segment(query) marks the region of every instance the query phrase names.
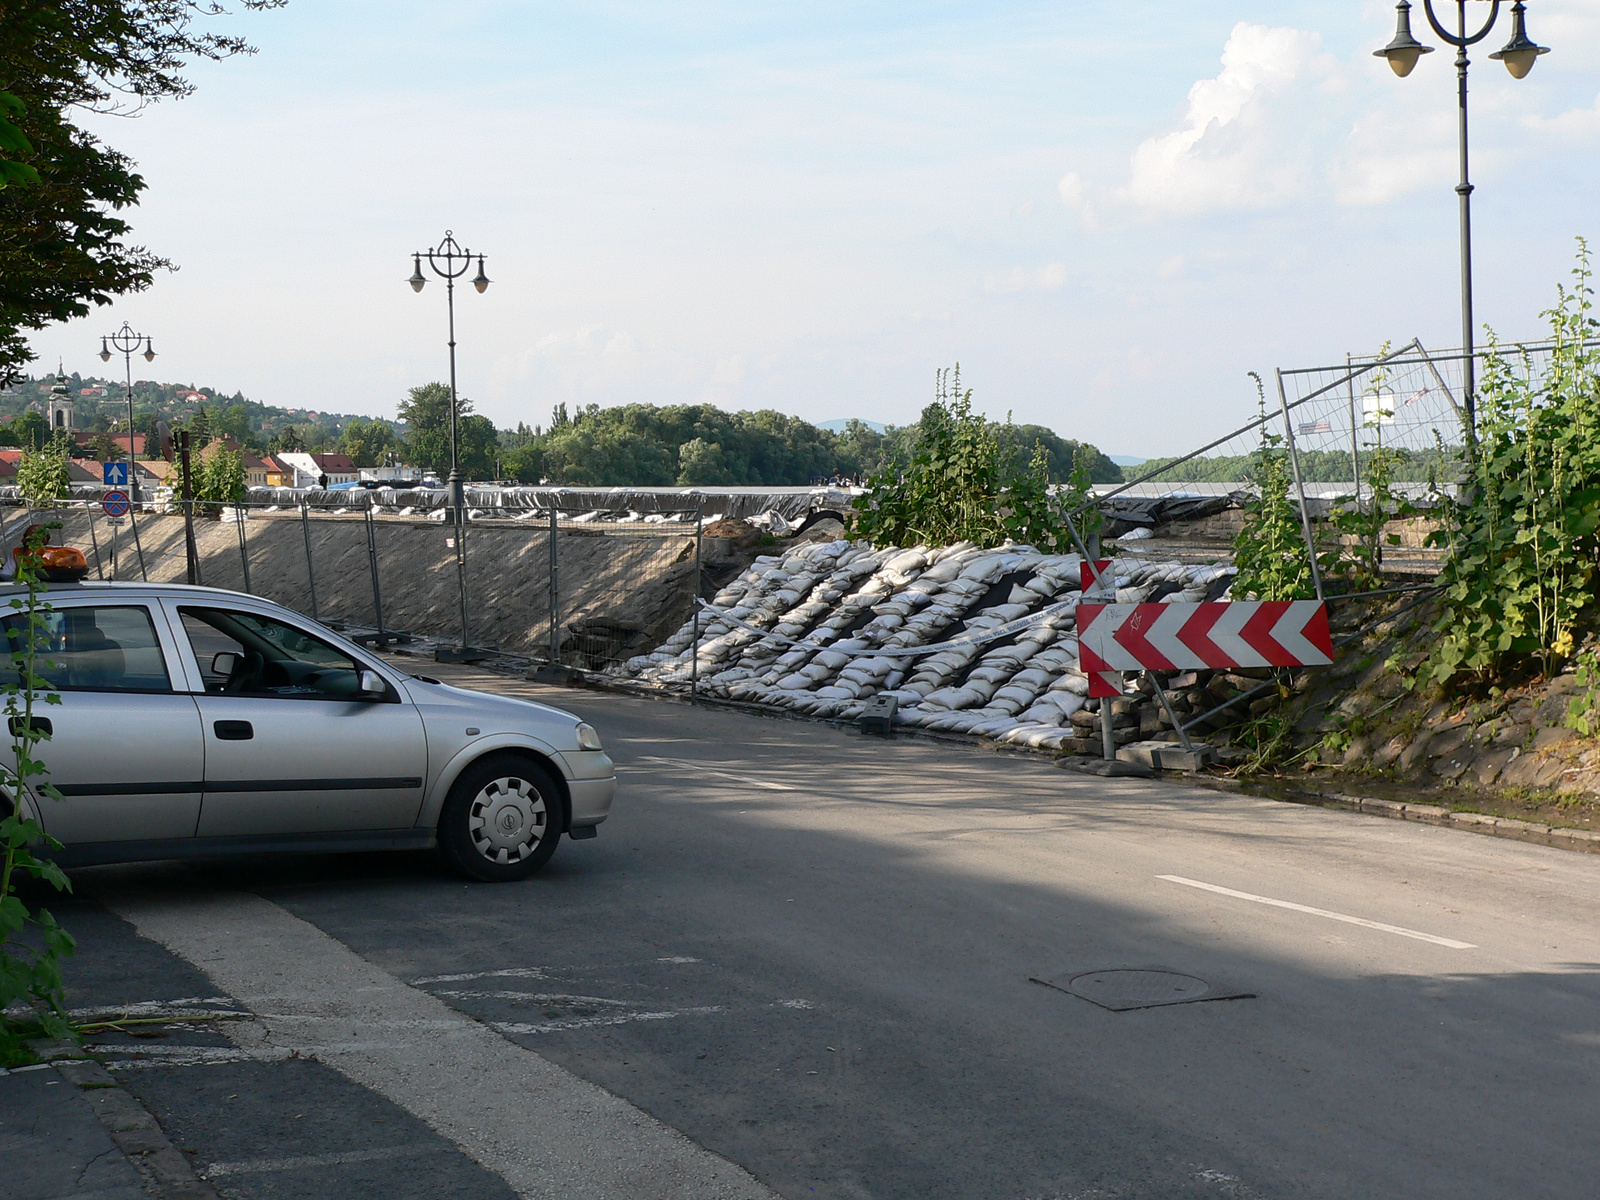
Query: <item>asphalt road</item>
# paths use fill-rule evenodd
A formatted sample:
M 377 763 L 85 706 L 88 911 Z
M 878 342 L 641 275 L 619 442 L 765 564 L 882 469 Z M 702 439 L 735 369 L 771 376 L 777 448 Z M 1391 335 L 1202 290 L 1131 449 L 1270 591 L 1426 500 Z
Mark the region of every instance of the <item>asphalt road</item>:
M 61 915 L 82 941 L 70 1001 L 82 1010 L 191 1011 L 211 1018 L 157 1039 L 104 1036 L 114 1067 L 227 1197 L 567 1196 L 572 1178 L 604 1179 L 593 1195 L 781 1195 L 787 1197 L 1574 1197 L 1594 1195 L 1600 1171 L 1600 858 L 1447 830 L 1158 783 L 1074 776 L 1042 760 L 904 740 L 885 743 L 828 727 L 501 681 L 493 686 L 551 698 L 598 726 L 623 770 L 618 806 L 595 841 L 564 844 L 542 877 L 522 885 L 464 885 L 423 854 L 86 870 Z M 1117 1012 L 1035 981 L 1131 967 L 1163 967 L 1239 997 Z

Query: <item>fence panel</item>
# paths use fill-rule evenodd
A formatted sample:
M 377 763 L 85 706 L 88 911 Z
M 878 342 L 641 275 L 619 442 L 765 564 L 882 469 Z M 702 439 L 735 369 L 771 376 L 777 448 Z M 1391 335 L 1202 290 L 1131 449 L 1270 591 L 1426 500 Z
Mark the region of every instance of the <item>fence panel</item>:
M 627 513 L 611 520 L 594 511 L 557 510 L 555 545 L 559 619 L 555 636 L 560 664 L 594 672 L 615 671 L 630 657 L 650 651 L 690 618 L 699 583 L 701 522 L 698 511 L 648 514 Z

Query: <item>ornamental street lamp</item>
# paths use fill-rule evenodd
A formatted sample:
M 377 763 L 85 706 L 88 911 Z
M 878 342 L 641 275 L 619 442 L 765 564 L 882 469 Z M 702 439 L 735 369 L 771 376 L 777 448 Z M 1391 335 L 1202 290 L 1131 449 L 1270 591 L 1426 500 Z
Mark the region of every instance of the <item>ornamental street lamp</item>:
M 1437 19 L 1431 0 L 1424 0 L 1425 13 L 1436 35 L 1457 48 L 1458 102 L 1459 181 L 1455 189 L 1459 198 L 1461 296 L 1464 366 L 1464 397 L 1468 439 L 1472 438 L 1475 422 L 1475 377 L 1471 247 L 1470 198 L 1473 188 L 1469 178 L 1467 82 L 1469 60 L 1465 49 L 1485 39 L 1497 22 L 1501 0 L 1493 0 L 1489 18 L 1475 34 L 1467 34 L 1466 0 L 1456 0 L 1457 13 L 1456 32 L 1451 32 Z M 1511 7 L 1513 22 L 1510 42 L 1488 57 L 1504 63 L 1513 78 L 1525 78 L 1540 55 L 1549 51 L 1528 39 L 1525 26 L 1525 3 L 1518 0 Z M 1390 43 L 1373 55 L 1385 58 L 1398 77 L 1408 76 L 1421 56 L 1434 49 L 1414 39 L 1410 27 L 1410 2 L 1398 0 L 1396 33 Z
M 147 362 L 153 361 L 155 355 L 150 337 L 134 331 L 125 321 L 120 330 L 102 339 L 101 360 L 109 362 L 114 348 L 125 356 L 125 386 L 129 425 L 128 444 L 128 475 L 132 501 L 136 503 L 141 499 L 136 465 L 135 444 L 134 404 L 131 375 L 131 359 L 143 342 L 143 356 Z
M 436 248 L 414 253 L 414 271 L 408 281 L 414 291 L 420 293 L 428 281 L 421 269 L 422 257 L 426 257 L 434 274 L 446 281 L 449 340 L 450 384 L 450 469 L 447 483 L 449 494 L 449 519 L 453 527 L 458 571 L 462 634 L 461 651 L 464 656 L 469 650 L 465 571 L 465 512 L 463 483 L 460 472 L 458 442 L 459 420 L 456 373 L 453 298 L 454 281 L 463 276 L 471 267 L 473 258 L 477 258 L 477 273 L 471 283 L 477 292 L 484 293 L 491 282 L 485 273 L 484 256 L 461 247 L 447 228 L 442 242 Z

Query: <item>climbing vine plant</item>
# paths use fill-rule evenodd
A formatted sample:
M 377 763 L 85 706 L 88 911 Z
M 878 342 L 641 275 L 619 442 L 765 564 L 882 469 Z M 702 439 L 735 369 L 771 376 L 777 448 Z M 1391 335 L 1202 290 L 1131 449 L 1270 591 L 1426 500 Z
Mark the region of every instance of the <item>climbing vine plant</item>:
M 935 401 L 920 414 L 918 438 L 909 460 L 893 461 L 869 480 L 867 493 L 854 501 L 856 529 L 879 545 L 946 545 L 965 540 L 987 548 L 1009 540 L 1028 543 L 1041 550 L 1067 552 L 1074 546 L 1064 513 L 1087 497 L 1089 484 L 1086 462 L 1079 456 L 1069 485 L 1053 492 L 1049 483 L 1047 452 L 1038 445 L 1027 470 L 1018 470 L 1004 448 L 996 425 L 971 409 L 971 388 L 962 390 L 959 365 L 938 372 Z M 1085 511 L 1092 523 L 1079 529 L 1085 535 L 1097 527 L 1099 515 L 1092 507 Z
M 1426 672 L 1441 684 L 1460 676 L 1481 681 L 1530 670 L 1549 673 L 1574 654 L 1584 625 L 1594 620 L 1600 550 L 1600 349 L 1588 344 L 1597 334 L 1588 246 L 1580 239 L 1573 287 L 1559 287 L 1556 305 L 1545 312 L 1553 345 L 1547 366 L 1537 374 L 1528 358 L 1504 353 L 1491 335 L 1479 392 L 1478 447 L 1469 469 L 1469 493 L 1448 510 L 1447 524 L 1432 540 L 1450 549 L 1441 580 L 1447 587 Z
M 48 769 L 38 756 L 38 744 L 49 737 L 35 718 L 35 706 L 61 703 L 40 672 L 40 655 L 48 652 L 50 606 L 45 600 L 38 551 L 50 535 L 47 528 L 37 527 L 28 533 L 17 557 L 16 579 L 25 590 L 9 602 L 11 612 L 1 624 L 10 646 L 10 670 L 4 688 L 4 713 L 11 738 L 10 755 L 0 755 L 0 894 L 0 1066 L 18 1065 L 29 1058 L 22 1042 L 29 1036 L 68 1037 L 72 1032 L 63 1007 L 60 959 L 74 950 L 74 941 L 46 908 L 30 906 L 18 886 L 30 878 L 62 891 L 70 891 L 70 883 L 56 864 L 33 853 L 36 846 L 58 846 L 16 801 L 30 795 L 40 802 L 61 799 L 55 788 L 42 780 Z

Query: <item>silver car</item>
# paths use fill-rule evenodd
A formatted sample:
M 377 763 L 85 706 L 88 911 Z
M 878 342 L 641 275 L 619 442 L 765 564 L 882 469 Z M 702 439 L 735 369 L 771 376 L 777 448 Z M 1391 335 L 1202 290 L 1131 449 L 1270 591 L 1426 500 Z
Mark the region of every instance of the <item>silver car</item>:
M 62 702 L 35 705 L 34 726 L 47 735 L 36 751 L 63 799 L 24 795 L 22 804 L 63 847 L 52 855 L 63 866 L 265 852 L 438 848 L 455 868 L 480 880 L 525 879 L 549 861 L 561 835 L 590 839 L 608 815 L 616 787 L 614 767 L 593 727 L 554 707 L 450 687 L 425 675 L 409 675 L 311 620 L 266 600 L 213 588 L 88 582 L 49 587 L 48 640 L 37 669 Z M 9 606 L 23 589 L 0 585 L 0 620 L 13 650 L 19 649 L 26 621 Z M 0 655 L 0 685 L 18 681 L 8 655 Z

